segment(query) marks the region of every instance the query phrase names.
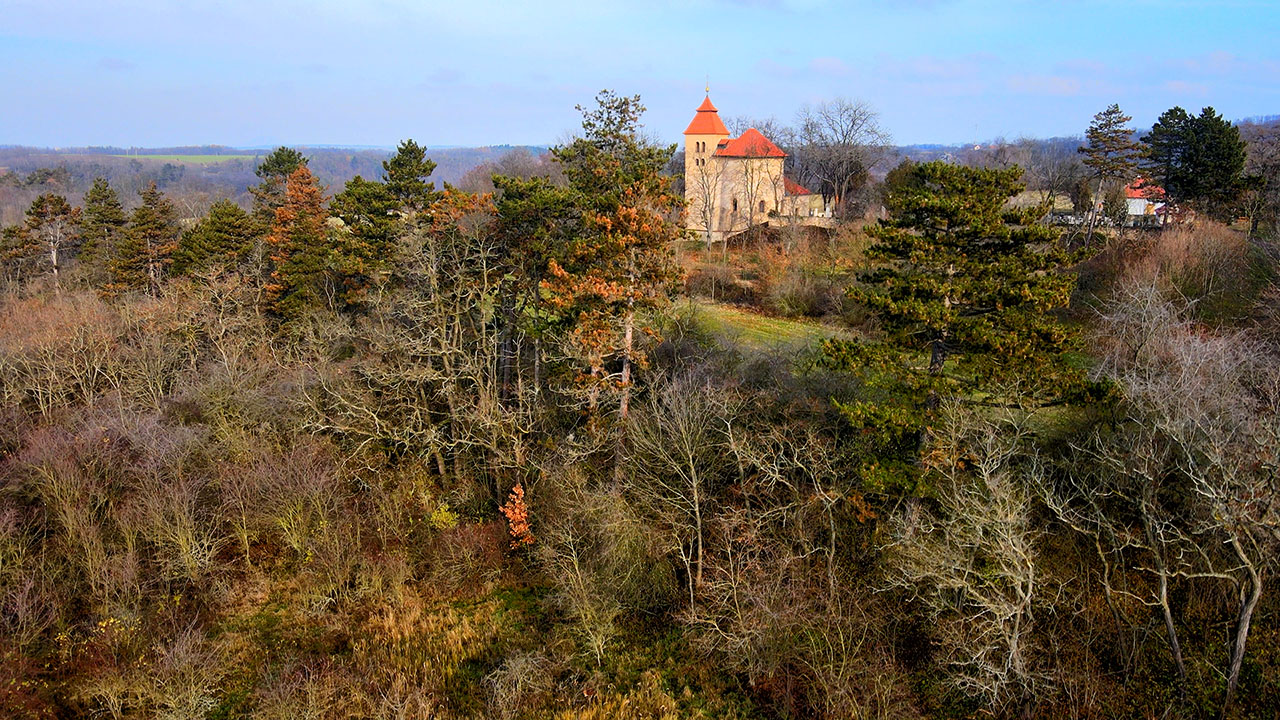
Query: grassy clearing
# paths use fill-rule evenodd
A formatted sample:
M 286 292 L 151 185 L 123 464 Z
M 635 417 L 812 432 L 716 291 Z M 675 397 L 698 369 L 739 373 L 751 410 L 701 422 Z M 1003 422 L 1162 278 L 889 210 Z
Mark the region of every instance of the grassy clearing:
M 730 337 L 746 346 L 759 349 L 783 346 L 801 345 L 806 346 L 815 344 L 822 339 L 846 335 L 846 331 L 809 321 L 792 320 L 770 317 L 739 308 L 705 301 L 694 301 L 693 305 L 697 312 L 699 322 L 711 333 Z
M 112 157 L 129 158 L 144 161 L 150 161 L 207 165 L 236 160 L 253 160 L 258 156 L 245 154 L 233 155 L 182 155 L 178 154 L 166 155 L 143 155 L 119 154 Z

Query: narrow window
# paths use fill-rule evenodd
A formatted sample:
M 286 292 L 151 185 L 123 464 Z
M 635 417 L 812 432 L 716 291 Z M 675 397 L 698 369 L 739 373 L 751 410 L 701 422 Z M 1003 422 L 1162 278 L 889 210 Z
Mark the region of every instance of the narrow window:
M 738 210 L 738 201 L 736 197 L 732 199 L 732 212 L 737 212 Z
M 759 203 L 759 212 L 765 212 L 765 203 L 762 199 Z

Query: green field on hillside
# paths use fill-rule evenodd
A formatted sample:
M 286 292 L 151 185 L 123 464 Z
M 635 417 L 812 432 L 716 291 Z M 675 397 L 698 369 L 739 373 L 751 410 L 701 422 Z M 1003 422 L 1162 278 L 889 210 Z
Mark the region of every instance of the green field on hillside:
M 204 164 L 212 164 L 234 160 L 253 160 L 258 156 L 245 154 L 231 155 L 181 155 L 177 154 L 169 155 L 145 155 L 120 154 L 112 156 L 134 159 L 142 161 L 151 161 L 175 163 Z

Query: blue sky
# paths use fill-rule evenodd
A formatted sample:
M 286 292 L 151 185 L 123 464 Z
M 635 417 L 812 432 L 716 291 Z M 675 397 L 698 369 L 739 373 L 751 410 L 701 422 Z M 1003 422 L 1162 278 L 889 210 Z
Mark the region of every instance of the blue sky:
M 601 87 L 641 95 L 649 109 L 645 124 L 653 136 L 676 142 L 700 101 L 706 76 L 722 115 L 791 119 L 802 105 L 840 96 L 867 101 L 898 144 L 1081 134 L 1095 112 L 1116 101 L 1145 128 L 1166 108 L 1213 106 L 1231 119 L 1280 113 L 1280 0 L 830 0 L 648 0 L 644 2 L 371 0 L 366 2 L 247 0 L 0 0 L 0 144 L 149 146 L 216 143 L 229 145 L 310 144 L 391 145 L 408 136 L 428 145 L 542 144 L 558 141 L 578 125 L 574 104 L 588 104 Z

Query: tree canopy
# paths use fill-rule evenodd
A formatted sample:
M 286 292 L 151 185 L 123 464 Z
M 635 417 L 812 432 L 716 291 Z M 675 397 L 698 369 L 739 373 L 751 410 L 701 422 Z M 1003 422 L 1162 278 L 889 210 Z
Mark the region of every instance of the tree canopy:
M 877 435 L 904 460 L 914 458 L 923 430 L 943 398 L 1006 404 L 1053 403 L 1080 390 L 1080 377 L 1066 363 L 1066 353 L 1076 346 L 1076 336 L 1054 313 L 1069 302 L 1075 279 L 1067 269 L 1070 258 L 1055 245 L 1059 232 L 1038 222 L 1045 208 L 1006 209 L 1005 202 L 1022 190 L 1019 168 L 982 169 L 932 162 L 901 168 L 905 175 L 886 198 L 890 217 L 867 229 L 873 243 L 866 253 L 879 267 L 862 274 L 847 294 L 872 312 L 880 328 L 876 338 L 866 341 L 828 341 L 826 364 L 860 374 L 868 388 L 867 400 L 841 407 L 853 424 Z

